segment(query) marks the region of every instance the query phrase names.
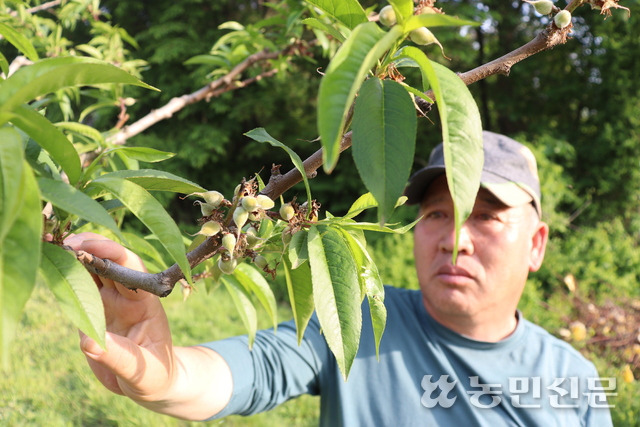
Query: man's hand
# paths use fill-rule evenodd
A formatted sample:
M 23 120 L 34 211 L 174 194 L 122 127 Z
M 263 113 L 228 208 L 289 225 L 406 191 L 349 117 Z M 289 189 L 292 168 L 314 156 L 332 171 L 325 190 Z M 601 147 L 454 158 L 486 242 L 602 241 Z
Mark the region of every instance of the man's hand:
M 213 351 L 200 347 L 174 348 L 167 318 L 159 298 L 144 291 L 132 291 L 118 283 L 94 275 L 94 280 L 98 286 L 104 304 L 107 330 L 106 339 L 106 349 L 102 349 L 94 340 L 80 332 L 81 339 L 80 346 L 97 378 L 112 392 L 125 395 L 147 408 L 163 413 L 190 419 L 203 419 L 216 413 L 226 405 L 231 393 L 231 376 L 227 364 Z M 130 269 L 145 271 L 145 267 L 139 257 L 115 242 L 93 233 L 83 233 L 67 238 L 64 243 L 76 250 L 82 250 L 102 258 L 109 259 Z

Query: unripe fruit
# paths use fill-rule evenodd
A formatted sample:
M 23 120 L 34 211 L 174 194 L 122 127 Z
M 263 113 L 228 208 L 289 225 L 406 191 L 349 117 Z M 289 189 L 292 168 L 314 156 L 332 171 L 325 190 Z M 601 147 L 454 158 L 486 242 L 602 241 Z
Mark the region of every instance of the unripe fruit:
M 202 225 L 202 226 L 200 230 L 197 234 L 199 234 L 210 237 L 215 235 L 219 233 L 221 229 L 221 225 L 218 222 L 214 221 L 209 221 Z
M 274 201 L 270 198 L 268 196 L 264 195 L 261 194 L 256 197 L 256 199 L 261 209 L 267 210 L 272 209 L 275 205 Z
M 562 29 L 570 25 L 572 16 L 570 12 L 566 10 L 563 10 L 559 12 L 554 16 L 554 22 L 557 27 L 561 29 Z
M 236 245 L 236 237 L 233 233 L 228 233 L 223 236 L 222 241 L 222 246 L 229 251 L 232 255 Z
M 247 244 L 249 248 L 254 248 L 259 245 L 259 243 L 263 240 L 257 236 L 257 231 L 254 227 L 250 227 L 247 231 L 245 237 L 246 235 L 246 238 Z
M 239 184 L 235 187 L 234 192 L 234 197 L 236 197 L 239 195 L 241 188 L 242 190 L 242 186 L 243 185 Z
M 437 40 L 433 34 L 428 28 L 424 27 L 420 27 L 410 32 L 409 37 L 411 41 L 419 45 L 428 45 L 436 42 Z
M 218 266 L 221 271 L 226 274 L 232 274 L 237 266 L 237 259 L 233 258 L 228 260 L 223 260 L 225 259 L 221 258 L 218 261 Z
M 242 198 L 241 203 L 242 207 L 248 212 L 253 212 L 258 207 L 258 203 L 256 197 L 252 196 L 246 196 Z
M 283 204 L 279 210 L 279 214 L 283 220 L 288 221 L 289 221 L 293 218 L 295 214 L 295 210 L 291 204 L 289 203 L 285 203 L 287 204 Z
M 526 2 L 532 5 L 539 14 L 546 15 L 551 13 L 553 9 L 553 2 L 549 0 L 533 0 L 535 1 L 523 0 Z
M 267 268 L 268 262 L 267 260 L 264 256 L 260 255 L 259 255 L 254 258 L 254 262 L 257 267 L 261 269 L 264 269 L 266 266 Z
M 233 215 L 233 220 L 236 225 L 240 230 L 248 220 L 249 213 L 246 210 L 241 207 L 238 207 L 234 210 Z
M 248 217 L 250 221 L 254 221 L 256 222 L 261 220 L 264 216 L 264 211 L 260 210 L 261 211 L 250 212 Z
M 205 202 L 211 205 L 215 208 L 217 208 L 221 203 L 224 199 L 224 197 L 220 192 L 216 191 L 207 191 L 209 192 L 201 193 L 201 196 L 204 198 Z
M 383 25 L 389 27 L 395 25 L 397 21 L 395 12 L 390 4 L 381 9 L 379 16 L 379 22 Z
M 195 203 L 199 204 L 201 209 L 201 212 L 202 216 L 210 216 L 215 208 L 216 207 L 208 203 L 203 203 L 200 201 L 196 201 Z

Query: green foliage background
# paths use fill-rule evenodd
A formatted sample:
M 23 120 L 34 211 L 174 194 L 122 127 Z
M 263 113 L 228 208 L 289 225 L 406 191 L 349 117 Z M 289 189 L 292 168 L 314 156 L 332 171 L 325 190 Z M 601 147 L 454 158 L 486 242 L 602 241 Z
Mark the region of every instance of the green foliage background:
M 544 266 L 532 279 L 521 304 L 525 315 L 555 333 L 578 315 L 562 279 L 569 273 L 576 277 L 581 295 L 599 304 L 612 299 L 616 304 L 640 299 L 640 92 L 638 54 L 640 41 L 640 0 L 622 2 L 632 10 L 630 19 L 620 10 L 606 20 L 583 6 L 574 19 L 573 37 L 567 43 L 516 65 L 509 76 L 493 76 L 470 87 L 482 111 L 484 128 L 516 137 L 532 146 L 540 164 L 545 218 L 551 225 L 552 235 Z M 256 127 L 265 127 L 271 135 L 295 149 L 303 158 L 318 148 L 315 109 L 320 72 L 330 60 L 316 47 L 306 57 L 293 60 L 291 69 L 243 89 L 189 107 L 130 140 L 131 145 L 147 146 L 178 153 L 162 167 L 207 187 L 229 195 L 240 179 L 261 170 L 268 171 L 272 163 L 290 164 L 284 153 L 250 141 L 241 134 Z M 206 67 L 184 64 L 188 58 L 208 52 L 217 39 L 229 31 L 217 28 L 225 21 L 254 22 L 273 12 L 268 2 L 243 1 L 161 0 L 119 1 L 109 0 L 101 2 L 106 16 L 133 39 L 124 43 L 126 54 L 130 61 L 131 70 L 139 70 L 143 81 L 163 90 L 159 93 L 127 88 L 138 102 L 128 109 L 132 121 L 173 98 L 191 92 L 209 82 Z M 13 373 L 5 378 L 0 389 L 0 420 L 16 425 L 55 420 L 49 425 L 86 424 L 102 425 L 162 423 L 151 415 L 132 415 L 133 410 L 116 397 L 103 396 L 89 377 L 87 366 L 70 368 L 81 363 L 79 351 L 65 338 L 74 333 L 57 314 L 47 313 L 47 295 L 41 290 L 34 309 L 26 310 L 20 342 L 13 348 Z M 435 50 L 429 55 L 456 71 L 466 71 L 516 48 L 532 38 L 549 21 L 535 13 L 523 2 L 442 0 L 436 4 L 449 14 L 484 22 L 481 27 L 460 32 L 444 29 L 433 30 L 453 60 L 444 60 Z M 185 344 L 241 332 L 238 321 L 228 324 L 208 318 L 212 311 L 191 306 L 209 301 L 202 291 L 183 306 L 174 300 L 168 303 L 174 315 L 174 328 Z M 327 210 L 341 214 L 364 189 L 347 154 L 330 177 L 320 171 L 313 183 L 315 196 Z M 373 237 L 373 246 L 383 279 L 393 285 L 415 287 L 410 236 Z M 639 424 L 638 383 L 621 383 L 614 419 L 621 425 Z M 429 151 L 440 139 L 440 128 L 427 120 L 421 120 L 414 170 L 426 164 Z M 193 231 L 195 212 L 189 201 L 161 196 L 185 230 Z M 621 360 L 594 353 L 587 347 L 581 347 L 597 364 L 603 376 L 619 376 Z M 65 394 L 79 401 L 55 418 L 45 407 Z M 92 36 L 83 22 L 70 26 L 62 38 L 88 41 Z M 57 387 L 28 396 L 15 390 L 29 390 L 55 371 Z M 93 125 L 108 127 L 116 121 L 117 108 L 93 117 Z M 72 95 L 62 92 L 63 108 L 47 112 L 62 119 L 71 114 Z M 63 354 L 71 354 L 75 363 L 39 368 L 40 360 L 67 361 Z M 407 208 L 392 219 L 400 221 L 411 219 L 416 212 Z M 56 329 L 32 329 L 55 318 Z M 216 323 L 223 325 L 219 336 L 207 326 Z M 305 421 L 313 422 L 316 413 L 306 408 Z M 284 1 L 281 6 L 299 8 L 299 1 Z M 115 406 L 122 418 L 104 411 Z M 4 40 L 0 45 L 7 58 L 11 56 Z M 84 369 L 84 378 L 74 379 L 78 369 Z M 377 7 L 384 2 L 366 2 L 366 6 Z M 51 38 L 40 37 L 43 49 Z

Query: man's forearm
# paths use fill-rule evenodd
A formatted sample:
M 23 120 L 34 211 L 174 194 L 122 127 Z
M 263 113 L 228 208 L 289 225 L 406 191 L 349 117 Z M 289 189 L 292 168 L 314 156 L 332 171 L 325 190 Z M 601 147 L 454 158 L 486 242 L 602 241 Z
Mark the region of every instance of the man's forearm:
M 219 354 L 212 350 L 204 347 L 175 347 L 175 373 L 176 377 L 173 385 L 165 396 L 143 401 L 135 400 L 138 404 L 156 412 L 187 420 L 202 421 L 216 414 L 226 406 L 230 399 L 233 388 L 231 372 L 226 362 Z

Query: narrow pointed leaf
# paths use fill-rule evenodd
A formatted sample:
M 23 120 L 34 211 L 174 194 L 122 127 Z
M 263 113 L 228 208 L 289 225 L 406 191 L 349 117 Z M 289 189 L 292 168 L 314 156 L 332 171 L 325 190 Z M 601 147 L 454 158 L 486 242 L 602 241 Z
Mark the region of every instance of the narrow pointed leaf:
M 138 169 L 136 170 L 124 170 L 111 172 L 101 176 L 100 179 L 109 178 L 125 179 L 138 185 L 149 191 L 164 191 L 188 194 L 196 192 L 203 192 L 207 190 L 197 184 L 168 172 L 150 169 Z
M 103 207 L 99 203 L 71 185 L 61 181 L 45 178 L 39 178 L 38 183 L 43 199 L 62 209 L 67 212 L 89 221 L 107 228 L 117 235 L 120 239 L 124 240 L 122 235 L 114 220 Z
M 168 152 L 157 150 L 152 148 L 144 147 L 118 147 L 109 151 L 117 151 L 121 154 L 123 154 L 130 158 L 135 160 L 147 162 L 152 163 L 163 161 L 171 158 L 175 156 L 175 153 Z
M 302 161 L 298 154 L 281 142 L 272 137 L 264 128 L 256 128 L 244 134 L 246 136 L 258 142 L 267 143 L 275 147 L 281 148 L 287 152 L 296 168 L 302 176 L 307 196 L 307 200 L 311 201 L 311 193 L 306 172 Z
M 11 111 L 21 105 L 46 94 L 68 87 L 113 83 L 136 85 L 150 89 L 155 89 L 125 71 L 105 62 L 86 57 L 55 57 L 41 60 L 31 65 L 22 68 L 7 79 L 0 87 L 0 111 Z
M 0 34 L 10 43 L 30 60 L 34 62 L 38 60 L 38 55 L 36 50 L 28 38 L 21 34 L 17 31 L 4 23 L 0 23 Z
M 246 290 L 238 281 L 234 276 L 225 275 L 220 279 L 231 296 L 231 297 L 243 323 L 248 332 L 249 348 L 252 348 L 255 338 L 257 330 L 257 315 L 255 307 L 254 307 Z
M 437 63 L 430 61 L 423 52 L 416 48 L 404 48 L 403 54 L 417 62 L 420 67 L 424 79 L 428 80 L 435 96 L 441 121 L 445 162 L 447 169 L 452 172 L 447 174 L 447 181 L 454 203 L 454 216 L 456 231 L 455 245 L 452 257 L 454 264 L 457 257 L 457 253 L 460 228 L 472 210 L 480 183 L 480 179 L 484 158 L 482 146 L 482 125 L 479 110 L 468 88 L 456 74 L 447 68 Z
M 101 347 L 105 349 L 105 339 L 106 323 L 101 296 L 90 275 L 82 265 L 76 259 L 74 255 L 59 247 L 45 242 L 43 246 L 43 256 L 41 262 L 42 277 L 56 298 L 62 310 L 74 325 L 90 337 L 97 341 Z
M 288 247 L 288 257 L 290 261 L 292 269 L 296 269 L 305 262 L 308 258 L 307 238 L 308 236 L 306 230 L 301 230 L 293 235 Z
M 404 226 L 396 228 L 392 228 L 388 226 L 382 226 L 378 223 L 360 222 L 341 221 L 340 224 L 341 227 L 351 230 L 358 230 L 379 232 L 388 233 L 399 234 L 403 234 L 410 230 L 421 219 L 421 217 Z
M 314 301 L 318 318 L 329 347 L 336 358 L 340 371 L 346 380 L 358 350 L 362 320 L 361 305 L 361 292 L 357 274 L 356 266 L 349 249 L 340 232 L 330 227 L 313 226 L 309 229 L 308 244 L 309 258 L 313 288 Z
M 365 210 L 373 208 L 378 206 L 378 203 L 370 192 L 369 192 L 362 195 L 352 204 L 344 218 L 352 218 L 356 216 Z
M 315 18 L 308 18 L 303 20 L 302 19 L 302 23 L 310 27 L 323 31 L 328 34 L 335 38 L 337 41 L 342 42 L 346 39 L 338 30 L 331 26 Z
M 9 230 L 18 215 L 23 200 L 24 190 L 21 186 L 23 185 L 23 157 L 22 144 L 20 136 L 14 129 L 6 128 L 0 128 L 0 235 L 0 243 Z
M 375 22 L 369 22 L 357 26 L 335 55 L 321 81 L 318 100 L 318 127 L 323 148 L 324 171 L 331 172 L 338 161 L 340 143 L 346 122 L 346 116 L 361 85 L 366 75 L 387 50 L 402 36 L 402 31 L 398 25 L 386 32 L 382 31 Z
M 314 311 L 313 290 L 311 275 L 311 271 L 308 263 L 301 264 L 298 268 L 293 269 L 287 257 L 283 257 L 283 264 L 289 299 L 291 306 L 297 334 L 298 344 L 300 344 L 309 321 Z
M 111 193 L 117 198 L 155 235 L 174 261 L 178 264 L 184 274 L 187 281 L 191 283 L 191 273 L 189 263 L 187 259 L 181 233 L 175 222 L 160 203 L 142 187 L 134 183 L 123 179 L 103 177 L 93 181 L 91 185 L 99 187 Z
M 352 151 L 353 157 L 362 181 L 378 202 L 378 221 L 383 225 L 391 215 L 395 207 L 397 199 L 402 195 L 410 174 L 414 156 L 417 122 L 414 105 L 410 96 L 402 86 L 394 81 L 371 78 L 363 84 L 356 102 L 353 120 Z
M 275 330 L 277 327 L 277 303 L 272 290 L 262 273 L 250 264 L 246 263 L 240 263 L 234 271 L 233 276 L 237 279 L 239 283 L 243 285 L 247 291 L 255 295 L 267 312 L 267 313 L 273 324 Z
M 23 164 L 18 187 L 22 192 L 20 196 L 21 202 L 10 228 L 0 243 L 0 351 L 5 367 L 8 361 L 8 347 L 14 336 L 25 305 L 31 294 L 36 282 L 37 269 L 40 259 L 40 253 L 42 229 L 41 205 L 38 187 L 32 172 L 26 163 L 19 159 L 19 163 Z
M 26 106 L 18 106 L 15 111 L 15 115 L 11 118 L 11 122 L 22 130 L 50 154 L 51 158 L 57 162 L 67 175 L 71 183 L 75 184 L 78 180 L 81 174 L 81 164 L 79 156 L 73 145 L 61 131 L 43 116 L 34 110 Z
M 368 21 L 366 14 L 359 2 L 356 0 L 342 0 L 338 1 L 332 0 L 307 0 L 308 2 L 322 10 L 326 13 L 340 21 L 351 29 L 364 22 Z
M 387 312 L 384 303 L 384 286 L 376 265 L 366 249 L 365 244 L 361 241 L 345 230 L 340 230 L 345 240 L 348 244 L 358 269 L 358 277 L 363 294 L 366 295 L 369 305 L 376 350 L 376 355 L 379 360 L 379 348 L 381 340 L 386 324 Z

